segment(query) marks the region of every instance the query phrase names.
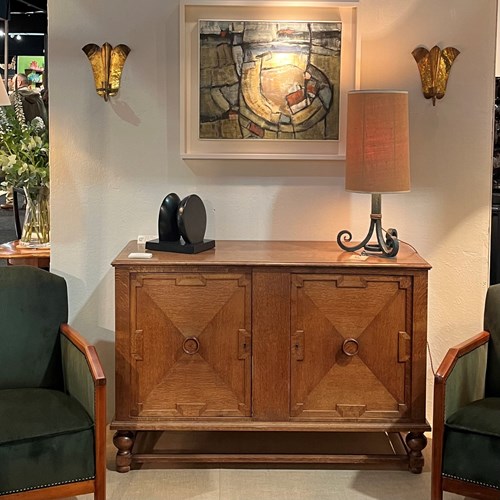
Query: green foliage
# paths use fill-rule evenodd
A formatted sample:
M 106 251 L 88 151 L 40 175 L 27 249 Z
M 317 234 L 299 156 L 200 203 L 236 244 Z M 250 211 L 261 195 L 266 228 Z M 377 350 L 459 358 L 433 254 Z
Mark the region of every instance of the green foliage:
M 45 186 L 49 187 L 49 175 L 48 138 L 45 126 L 41 118 L 36 118 L 30 123 L 25 122 L 23 112 L 16 108 L 16 101 L 13 107 L 0 108 L 0 167 L 5 178 L 2 184 L 7 187 L 11 186 L 21 188 L 31 189 L 36 187 Z

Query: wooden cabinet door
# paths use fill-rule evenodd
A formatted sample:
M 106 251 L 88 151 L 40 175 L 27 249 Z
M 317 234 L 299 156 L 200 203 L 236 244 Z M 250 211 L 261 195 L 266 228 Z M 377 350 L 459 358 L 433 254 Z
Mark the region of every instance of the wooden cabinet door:
M 399 419 L 409 415 L 411 379 L 411 364 L 412 278 L 407 276 L 335 274 L 303 275 L 292 276 L 291 331 L 291 416 L 295 419 Z
M 250 278 L 247 274 L 163 273 L 138 273 L 131 276 L 131 364 L 132 416 L 140 417 L 185 418 L 251 416 L 251 301 Z

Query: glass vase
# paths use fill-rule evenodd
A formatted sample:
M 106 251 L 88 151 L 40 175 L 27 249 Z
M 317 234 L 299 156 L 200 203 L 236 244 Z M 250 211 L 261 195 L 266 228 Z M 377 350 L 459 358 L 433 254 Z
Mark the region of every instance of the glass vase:
M 26 199 L 26 208 L 21 239 L 19 245 L 31 248 L 46 248 L 50 246 L 50 225 L 49 188 L 45 186 L 29 188 L 24 187 L 24 192 Z

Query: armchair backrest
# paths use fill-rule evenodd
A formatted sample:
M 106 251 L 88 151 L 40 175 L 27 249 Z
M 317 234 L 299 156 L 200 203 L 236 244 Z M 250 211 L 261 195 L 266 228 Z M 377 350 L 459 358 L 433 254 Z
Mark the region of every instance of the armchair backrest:
M 31 387 L 63 388 L 59 331 L 60 324 L 67 322 L 68 311 L 66 282 L 63 278 L 31 266 L 0 267 L 0 389 Z
M 488 348 L 488 357 L 486 375 L 485 397 L 500 397 L 500 283 L 489 287 L 487 294 L 486 300 L 484 322 L 484 329 L 490 333 L 490 338 Z

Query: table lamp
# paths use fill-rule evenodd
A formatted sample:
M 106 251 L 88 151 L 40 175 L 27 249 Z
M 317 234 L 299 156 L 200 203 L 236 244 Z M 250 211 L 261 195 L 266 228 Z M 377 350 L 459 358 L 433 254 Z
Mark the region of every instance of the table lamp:
M 351 246 L 345 244 L 353 239 L 350 231 L 344 230 L 337 235 L 337 243 L 344 251 L 354 251 L 364 248 L 367 252 L 393 258 L 398 253 L 399 243 L 396 229 L 388 229 L 385 235 L 383 233 L 381 211 L 381 193 L 390 193 L 407 192 L 410 188 L 409 163 L 409 140 L 408 95 L 407 91 L 379 90 L 362 90 L 348 92 L 346 167 L 346 175 L 345 186 L 347 191 L 371 193 L 372 197 L 371 219 L 368 234 L 359 244 Z M 369 242 L 374 231 L 378 242 Z

